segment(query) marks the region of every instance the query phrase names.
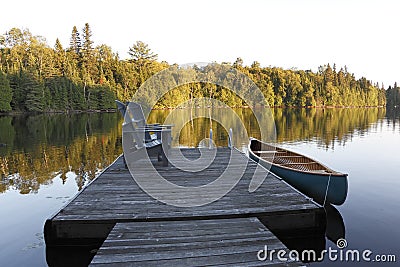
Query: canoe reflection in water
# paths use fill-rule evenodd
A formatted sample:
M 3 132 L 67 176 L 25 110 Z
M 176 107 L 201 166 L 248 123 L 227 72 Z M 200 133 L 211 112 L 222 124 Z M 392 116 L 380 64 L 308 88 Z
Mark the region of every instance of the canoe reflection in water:
M 327 222 L 326 231 L 326 237 L 335 244 L 336 244 L 339 239 L 345 239 L 345 226 L 344 221 L 340 213 L 334 206 L 330 205 L 326 205 L 324 208 L 326 213 Z
M 336 244 L 337 240 L 345 237 L 345 226 L 344 221 L 339 211 L 333 205 L 327 205 L 324 207 L 325 213 L 318 218 L 310 218 L 310 216 L 298 216 L 294 218 L 290 216 L 283 216 L 281 221 L 290 221 L 290 227 L 282 229 L 277 226 L 275 222 L 267 218 L 259 217 L 260 221 L 273 232 L 284 245 L 291 251 L 297 251 L 301 256 L 303 251 L 309 251 L 311 250 L 315 252 L 316 258 L 308 258 L 307 256 L 302 260 L 306 262 L 323 261 L 320 256 L 325 249 L 327 244 L 326 241 L 327 239 Z M 311 219 L 317 219 L 318 223 L 314 224 L 317 226 L 307 227 Z

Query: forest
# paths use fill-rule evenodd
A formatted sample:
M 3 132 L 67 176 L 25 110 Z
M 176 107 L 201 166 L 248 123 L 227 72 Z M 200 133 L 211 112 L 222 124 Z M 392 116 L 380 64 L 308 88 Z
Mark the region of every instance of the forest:
M 13 28 L 0 36 L 0 112 L 61 112 L 99 110 L 115 109 L 114 99 L 129 101 L 137 90 L 148 78 L 162 70 L 180 68 L 176 65 L 158 61 L 158 56 L 143 42 L 137 41 L 128 49 L 129 59 L 123 59 L 106 44 L 94 46 L 90 25 L 86 23 L 80 32 L 75 25 L 72 30 L 69 45 L 65 48 L 57 38 L 54 47 L 48 46 L 45 37 L 34 35 L 27 29 Z M 317 73 L 310 70 L 285 69 L 277 67 L 261 67 L 259 62 L 254 62 L 249 66 L 244 66 L 242 58 L 237 58 L 234 63 L 222 63 L 222 65 L 229 65 L 251 78 L 264 95 L 266 103 L 251 103 L 276 107 L 311 107 L 315 106 L 354 107 L 396 105 L 400 102 L 400 89 L 396 84 L 385 90 L 384 86 L 364 78 L 356 79 L 354 74 L 350 73 L 345 65 L 339 69 L 336 64 L 319 66 Z M 250 104 L 220 85 L 201 83 L 189 83 L 177 87 L 173 93 L 168 93 L 157 102 L 156 108 L 171 108 L 193 98 L 206 97 L 216 98 L 233 107 L 245 106 Z M 204 67 L 190 66 L 196 75 L 214 77 L 221 75 L 217 64 L 210 64 Z M 153 91 L 145 94 L 151 98 L 157 96 Z M 175 83 L 179 83 L 177 76 Z

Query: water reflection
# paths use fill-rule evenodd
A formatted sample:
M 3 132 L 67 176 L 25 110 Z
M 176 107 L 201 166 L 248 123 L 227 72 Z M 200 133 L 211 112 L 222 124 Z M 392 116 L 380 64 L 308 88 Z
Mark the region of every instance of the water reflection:
M 0 173 L 1 177 L 0 192 L 4 192 L 10 189 L 18 190 L 21 194 L 36 193 L 41 184 L 48 184 L 55 176 L 60 176 L 64 183 L 67 178 L 66 174 L 73 171 L 76 175 L 76 182 L 80 190 L 86 182 L 94 178 L 96 173 L 112 162 L 122 151 L 120 136 L 121 129 L 119 116 L 115 113 L 104 114 L 45 115 L 29 116 L 0 117 L 0 143 L 4 144 L 0 148 Z
M 335 244 L 339 239 L 344 238 L 345 240 L 346 231 L 344 222 L 343 218 L 341 214 L 335 207 L 331 205 L 328 205 L 324 207 L 327 219 L 326 236 L 327 238 Z
M 394 107 L 392 108 L 387 109 L 387 111 L 386 115 L 388 119 L 388 125 L 392 124 L 393 129 L 397 128 L 395 127 L 397 126 L 395 125 L 400 123 L 400 107 L 396 107 L 395 109 Z
M 343 218 L 339 211 L 333 205 L 326 205 L 323 212 L 314 216 L 306 216 L 282 215 L 281 218 L 273 218 L 273 220 L 281 220 L 286 223 L 290 222 L 290 227 L 286 228 L 277 225 L 271 222 L 270 218 L 266 217 L 259 217 L 260 221 L 279 238 L 279 239 L 290 251 L 297 251 L 301 256 L 303 253 L 311 250 L 315 252 L 316 257 L 315 258 L 310 255 L 307 257 L 308 253 L 305 254 L 304 262 L 319 262 L 325 260 L 321 256 L 327 245 L 327 240 L 331 240 L 335 245 L 338 240 L 345 237 L 345 226 Z M 315 220 L 315 223 L 310 224 L 311 220 Z M 334 244 L 332 249 L 337 249 Z
M 0 187 L 0 193 L 13 189 L 17 190 L 22 194 L 33 193 L 37 192 L 41 184 L 50 183 L 58 174 L 65 183 L 66 173 L 72 171 L 77 175 L 76 179 L 79 189 L 88 181 L 94 178 L 97 172 L 109 164 L 122 152 L 121 143 L 121 129 L 122 117 L 117 113 L 107 113 L 105 114 L 93 114 L 17 116 L 6 116 L 0 117 L 0 171 L 1 178 Z M 355 135 L 362 135 L 371 130 L 370 125 L 385 117 L 385 109 L 373 108 L 355 108 L 353 109 L 274 109 L 272 113 L 275 121 L 277 142 L 315 142 L 321 147 L 333 149 L 335 145 L 343 145 Z M 220 124 L 210 118 L 197 118 L 187 124 L 178 132 L 173 132 L 174 141 L 181 146 L 190 147 L 197 147 L 199 142 L 209 136 L 209 129 L 213 128 L 214 140 L 217 146 L 227 146 L 228 133 Z M 245 151 L 248 141 L 244 136 L 248 135 L 260 139 L 260 132 L 256 118 L 250 109 L 233 109 L 244 124 L 247 134 L 234 129 L 245 129 L 233 126 L 233 145 Z M 191 112 L 209 113 L 211 117 L 222 117 L 226 116 L 225 121 L 234 121 L 229 113 L 223 108 L 214 108 L 206 111 L 195 110 Z M 153 110 L 149 117 L 148 123 L 163 122 L 171 110 Z M 399 115 L 399 109 L 387 111 L 392 121 L 398 121 Z M 262 112 L 256 108 L 254 112 Z
M 329 148 L 334 148 L 335 145 L 345 145 L 347 141 L 351 140 L 354 134 L 362 135 L 368 132 L 369 128 L 372 124 L 385 117 L 385 109 L 381 108 L 354 108 L 332 109 L 315 109 L 292 108 L 284 109 L 278 108 L 272 110 L 276 127 L 276 140 L 278 143 L 291 141 L 316 142 L 320 147 Z M 210 127 L 217 134 L 214 141 L 220 146 L 227 146 L 227 131 L 217 123 L 212 120 L 205 118 L 198 118 L 184 127 L 180 133 L 175 133 L 179 138 L 180 144 L 191 147 L 197 146 L 198 142 L 208 136 Z M 256 118 L 251 109 L 233 109 L 243 122 L 249 136 L 256 138 L 260 138 L 260 132 Z M 149 121 L 153 123 L 163 121 L 171 111 L 169 110 L 153 110 L 149 117 Z M 248 140 L 242 139 L 243 133 L 234 131 L 238 127 L 233 126 L 234 130 L 233 140 L 235 145 L 240 148 L 247 146 Z M 232 116 L 222 108 L 212 108 L 209 113 L 211 118 L 225 116 Z M 255 112 L 262 112 L 262 109 L 255 109 Z M 228 117 L 225 121 L 230 121 Z

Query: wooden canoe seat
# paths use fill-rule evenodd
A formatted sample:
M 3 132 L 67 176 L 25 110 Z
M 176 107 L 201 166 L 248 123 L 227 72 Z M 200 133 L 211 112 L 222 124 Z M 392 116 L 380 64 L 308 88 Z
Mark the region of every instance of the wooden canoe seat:
M 317 162 L 313 162 L 299 163 L 293 162 L 291 163 L 287 163 L 279 164 L 279 165 L 287 167 L 304 171 L 318 171 L 318 172 L 323 170 L 323 167 Z
M 269 154 L 276 153 L 274 154 L 279 153 L 286 153 L 286 151 L 253 151 L 254 153 L 263 154 Z
M 290 163 L 285 163 L 280 165 L 292 165 L 290 164 L 303 165 L 314 164 L 317 162 L 310 162 L 302 163 L 292 162 L 288 162 Z

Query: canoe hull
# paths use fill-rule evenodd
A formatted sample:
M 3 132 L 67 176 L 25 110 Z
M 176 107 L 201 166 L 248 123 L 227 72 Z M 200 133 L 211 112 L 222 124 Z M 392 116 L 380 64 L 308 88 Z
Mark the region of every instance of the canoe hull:
M 249 157 L 254 160 L 274 173 L 298 190 L 304 194 L 312 198 L 319 203 L 324 203 L 328 182 L 329 180 L 329 185 L 325 203 L 330 203 L 335 205 L 339 205 L 343 204 L 347 196 L 348 187 L 347 174 L 333 174 L 329 175 L 325 174 L 319 174 L 308 172 L 304 172 L 279 166 L 280 165 L 268 162 L 253 153 L 249 147 Z

